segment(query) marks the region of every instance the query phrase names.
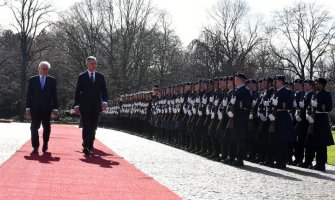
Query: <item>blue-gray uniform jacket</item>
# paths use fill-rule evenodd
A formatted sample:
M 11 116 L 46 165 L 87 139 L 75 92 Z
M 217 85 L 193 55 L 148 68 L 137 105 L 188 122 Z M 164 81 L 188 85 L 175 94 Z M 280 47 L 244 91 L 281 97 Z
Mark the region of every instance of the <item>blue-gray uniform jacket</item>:
M 242 140 L 246 140 L 247 138 L 248 126 L 247 126 L 249 119 L 249 115 L 252 103 L 252 99 L 250 91 L 244 86 L 246 85 L 243 85 L 236 89 L 236 94 L 235 92 L 236 98 L 234 116 L 234 127 L 232 131 L 231 140 L 233 141 Z
M 324 90 L 322 90 L 317 93 L 315 98 L 317 101 L 316 113 L 314 121 L 314 134 L 308 134 L 306 140 L 306 145 L 308 146 L 317 147 L 334 145 L 334 141 L 332 135 L 329 123 L 329 119 L 328 112 L 329 112 L 333 109 L 333 105 L 332 98 L 330 93 Z
M 274 113 L 276 119 L 275 120 L 275 133 L 269 133 L 269 144 L 287 143 L 296 140 L 296 137 L 294 136 L 293 127 L 293 123 L 292 119 L 290 115 L 290 111 L 291 109 L 292 111 L 293 107 L 294 96 L 291 90 L 287 89 L 286 87 L 282 87 L 277 91 L 276 96 L 278 99 L 278 103 L 276 107 L 276 113 Z

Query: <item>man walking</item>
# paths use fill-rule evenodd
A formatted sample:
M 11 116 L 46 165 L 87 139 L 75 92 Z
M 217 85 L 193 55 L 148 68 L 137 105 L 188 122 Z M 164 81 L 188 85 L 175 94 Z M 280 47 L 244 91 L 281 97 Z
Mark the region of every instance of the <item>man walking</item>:
M 39 139 L 38 130 L 42 122 L 43 130 L 43 144 L 42 151 L 45 152 L 48 150 L 48 143 L 50 135 L 51 130 L 51 126 L 50 122 L 51 112 L 55 116 L 59 115 L 58 114 L 57 87 L 57 83 L 55 78 L 48 76 L 48 72 L 50 68 L 50 64 L 46 61 L 44 61 L 39 64 L 38 71 L 39 75 L 33 76 L 29 80 L 26 97 L 26 114 L 31 116 L 31 139 L 33 150 L 32 154 L 37 154 L 39 146 Z
M 87 70 L 79 75 L 77 81 L 77 85 L 76 85 L 74 106 L 75 113 L 79 114 L 80 112 L 83 127 L 82 131 L 84 151 L 85 155 L 91 155 L 92 153 L 95 136 L 95 132 L 97 128 L 98 119 L 100 111 L 105 111 L 107 107 L 108 98 L 106 84 L 104 76 L 100 73 L 96 71 L 97 65 L 96 58 L 90 55 L 86 60 Z

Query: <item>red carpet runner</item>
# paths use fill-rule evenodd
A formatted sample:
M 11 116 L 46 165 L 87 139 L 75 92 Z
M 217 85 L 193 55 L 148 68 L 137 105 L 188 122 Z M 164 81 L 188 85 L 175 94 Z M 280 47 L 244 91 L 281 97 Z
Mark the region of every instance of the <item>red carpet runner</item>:
M 157 182 L 147 175 L 137 169 L 125 160 L 117 155 L 96 139 L 95 144 L 94 157 L 85 157 L 81 151 L 81 129 L 70 126 L 60 125 L 54 125 L 52 129 L 48 153 L 43 154 L 39 148 L 39 155 L 30 155 L 32 149 L 30 141 L 25 144 L 21 149 L 8 160 L 0 166 L 0 200 L 11 199 L 32 199 L 36 200 L 41 199 L 45 200 L 54 199 L 129 199 L 133 200 L 140 199 L 181 199 L 168 189 Z M 42 144 L 42 138 L 40 133 L 40 141 Z

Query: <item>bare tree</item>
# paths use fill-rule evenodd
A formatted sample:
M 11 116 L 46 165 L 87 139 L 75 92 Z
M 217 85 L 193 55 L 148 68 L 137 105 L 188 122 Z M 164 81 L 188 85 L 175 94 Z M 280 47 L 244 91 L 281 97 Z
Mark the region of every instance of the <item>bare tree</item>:
M 34 60 L 37 54 L 46 49 L 46 46 L 40 46 L 39 48 L 35 48 L 36 46 L 36 42 L 45 29 L 49 24 L 47 17 L 50 12 L 52 12 L 51 7 L 49 3 L 45 1 L 33 0 L 18 0 L 9 5 L 8 5 L 12 12 L 15 19 L 15 24 L 12 26 L 15 28 L 16 32 L 20 34 L 20 50 L 21 54 L 20 61 L 21 59 L 20 78 L 20 119 L 22 122 L 24 115 L 23 111 L 25 107 L 25 97 L 26 89 L 27 71 Z
M 335 36 L 335 25 L 328 12 L 315 4 L 303 2 L 299 2 L 290 7 L 286 8 L 276 13 L 274 20 L 273 32 L 271 36 L 272 38 L 272 51 L 277 56 L 281 63 L 280 68 L 290 71 L 303 79 L 306 77 L 313 78 L 316 72 L 316 64 L 330 49 L 329 47 Z
M 205 27 L 202 36 L 203 39 L 193 41 L 191 48 L 194 50 L 195 45 L 202 48 L 206 57 L 204 57 L 204 63 L 210 67 L 207 73 L 214 73 L 214 75 L 226 75 L 238 71 L 242 71 L 248 73 L 252 71 L 247 64 L 248 57 L 256 46 L 262 42 L 263 38 L 261 31 L 262 22 L 260 17 L 256 16 L 254 21 L 248 13 L 248 7 L 244 0 L 231 1 L 233 0 L 220 0 L 213 9 L 210 15 L 214 21 L 214 25 L 209 25 Z

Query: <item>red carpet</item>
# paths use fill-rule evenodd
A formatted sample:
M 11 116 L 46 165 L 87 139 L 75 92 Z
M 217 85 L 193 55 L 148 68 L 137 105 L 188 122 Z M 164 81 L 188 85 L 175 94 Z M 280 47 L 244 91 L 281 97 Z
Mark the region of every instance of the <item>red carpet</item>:
M 135 200 L 140 199 L 181 199 L 167 188 L 139 170 L 122 158 L 117 155 L 96 139 L 95 144 L 94 157 L 85 157 L 81 151 L 81 129 L 70 126 L 60 125 L 54 125 L 52 129 L 48 153 L 43 154 L 39 148 L 39 155 L 30 155 L 32 149 L 30 140 L 8 160 L 0 166 L 0 200 L 11 199 L 41 199 L 45 200 L 54 199 L 129 199 Z M 40 134 L 40 141 L 42 144 L 42 134 Z

